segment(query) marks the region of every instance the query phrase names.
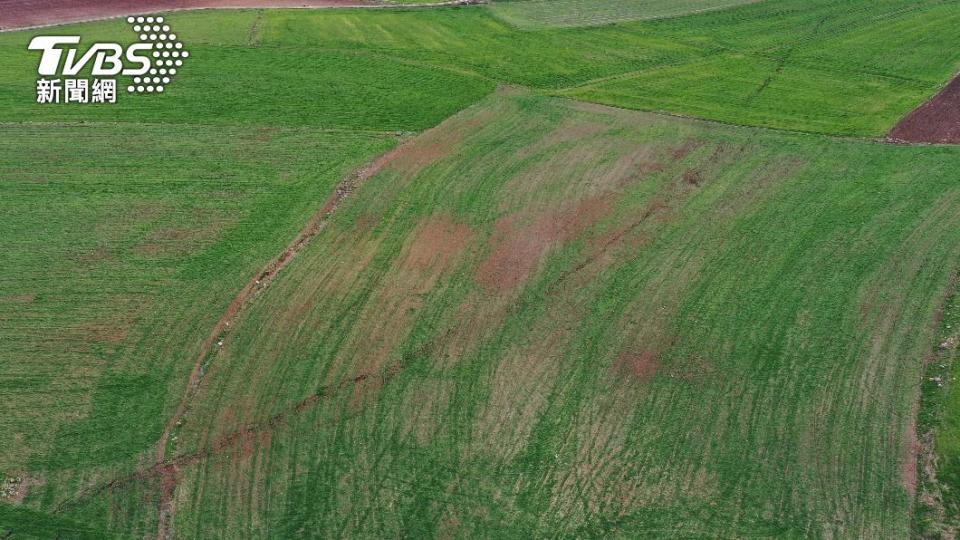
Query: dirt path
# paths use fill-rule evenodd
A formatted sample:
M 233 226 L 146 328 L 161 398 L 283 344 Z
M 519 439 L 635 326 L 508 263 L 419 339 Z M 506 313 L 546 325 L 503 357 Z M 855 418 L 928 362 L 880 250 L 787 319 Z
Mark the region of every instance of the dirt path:
M 166 463 L 166 452 L 171 434 L 184 415 L 188 404 L 198 388 L 208 357 L 214 353 L 214 347 L 222 343 L 231 321 L 238 315 L 246 303 L 260 291 L 268 286 L 276 276 L 324 227 L 343 201 L 361 184 L 381 170 L 386 165 L 407 151 L 413 141 L 405 141 L 392 150 L 382 155 L 341 181 L 321 209 L 315 213 L 286 249 L 266 266 L 236 295 L 222 314 L 201 346 L 183 394 L 173 414 L 168 420 L 156 447 L 156 464 L 153 468 L 161 474 L 162 487 L 158 533 L 158 539 L 166 538 L 167 523 L 173 512 L 172 503 L 173 493 L 179 480 L 178 462 Z
M 41 3 L 36 0 L 0 0 L 0 31 L 10 31 L 108 19 L 123 16 L 175 11 L 205 9 L 284 8 L 310 8 L 314 9 L 345 8 L 387 9 L 402 8 L 423 8 L 444 7 L 482 3 L 486 0 L 454 0 L 438 3 L 408 4 L 400 5 L 383 0 L 151 0 L 147 2 L 135 0 L 47 0 Z

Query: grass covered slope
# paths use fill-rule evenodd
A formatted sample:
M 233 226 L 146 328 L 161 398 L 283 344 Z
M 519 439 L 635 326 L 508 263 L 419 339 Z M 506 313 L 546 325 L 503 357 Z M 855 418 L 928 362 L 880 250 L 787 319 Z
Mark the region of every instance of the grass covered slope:
M 957 266 L 960 226 L 959 152 L 953 148 L 888 146 L 737 128 L 505 92 L 452 118 L 394 154 L 387 166 L 346 200 L 320 235 L 234 320 L 188 408 L 170 456 L 178 468 L 173 531 L 184 537 L 295 536 L 323 531 L 346 536 L 471 536 L 497 531 L 505 536 L 608 535 L 907 537 L 915 471 L 911 429 L 923 359 L 936 338 L 935 316 Z M 105 511 L 119 504 L 114 493 L 85 503 Z
M 5 269 L 0 288 L 0 486 L 15 488 L 15 494 L 2 500 L 49 511 L 88 484 L 115 477 L 149 459 L 166 418 L 180 394 L 195 351 L 234 294 L 284 246 L 323 201 L 343 174 L 396 143 L 393 136 L 303 129 L 247 129 L 175 125 L 88 124 L 0 124 L 0 243 Z M 0 511 L 0 531 L 17 524 L 26 533 L 41 524 Z M 155 505 L 139 503 L 139 512 L 155 512 Z M 7 478 L 24 477 L 22 485 L 7 486 Z
M 429 10 L 247 10 L 170 14 L 192 57 L 163 96 L 123 96 L 115 107 L 36 106 L 36 53 L 25 49 L 33 32 L 0 33 L 0 211 L 0 247 L 7 256 L 0 297 L 0 477 L 24 476 L 0 506 L 0 532 L 155 536 L 162 494 L 175 491 L 171 526 L 183 536 L 299 536 L 319 530 L 373 536 L 457 532 L 654 534 L 679 527 L 688 534 L 813 534 L 905 536 L 913 472 L 907 448 L 920 362 L 935 344 L 934 311 L 956 267 L 956 151 L 951 148 L 899 148 L 672 119 L 541 97 L 548 94 L 786 129 L 876 137 L 936 89 L 957 67 L 955 6 L 934 0 L 770 0 L 723 11 L 597 27 L 518 30 L 483 6 Z M 169 463 L 153 467 L 155 444 L 181 395 L 192 363 L 232 296 L 293 238 L 346 172 L 393 146 L 395 131 L 422 131 L 478 101 L 503 82 L 526 85 L 532 92 L 492 97 L 393 155 L 389 167 L 347 201 L 330 225 L 234 323 L 170 444 Z M 121 20 L 57 28 L 86 42 L 121 40 L 131 32 Z M 959 476 L 956 428 L 937 440 L 952 478 Z
M 573 27 L 611 24 L 628 21 L 674 17 L 738 6 L 760 0 L 527 0 L 505 1 L 501 0 L 494 3 L 491 9 L 496 15 L 512 25 L 525 29 L 553 27 Z

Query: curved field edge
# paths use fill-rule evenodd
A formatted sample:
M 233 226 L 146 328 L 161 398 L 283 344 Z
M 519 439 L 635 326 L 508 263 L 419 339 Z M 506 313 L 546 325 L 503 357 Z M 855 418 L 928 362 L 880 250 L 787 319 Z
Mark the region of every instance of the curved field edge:
M 960 155 L 954 148 L 906 148 L 766 133 L 512 93 L 501 93 L 443 123 L 360 188 L 324 229 L 237 321 L 186 411 L 174 455 L 182 456 L 174 531 L 187 536 L 280 535 L 332 529 L 346 535 L 443 534 L 657 534 L 816 535 L 902 537 L 909 535 L 912 503 L 912 420 L 925 358 L 937 335 L 936 315 L 958 264 L 956 168 Z M 85 502 L 102 510 L 145 497 L 144 486 L 133 484 Z

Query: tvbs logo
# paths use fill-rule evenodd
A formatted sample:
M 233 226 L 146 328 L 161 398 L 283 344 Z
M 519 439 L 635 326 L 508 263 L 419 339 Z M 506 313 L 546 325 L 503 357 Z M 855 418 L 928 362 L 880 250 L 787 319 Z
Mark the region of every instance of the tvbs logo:
M 162 17 L 141 17 L 126 18 L 141 39 L 125 47 L 117 43 L 96 43 L 80 52 L 81 36 L 36 36 L 27 47 L 41 53 L 38 69 L 37 103 L 44 104 L 73 103 L 117 103 L 117 76 L 132 77 L 132 83 L 125 88 L 130 94 L 163 93 L 189 54 Z M 77 77 L 83 70 L 88 70 L 93 79 Z

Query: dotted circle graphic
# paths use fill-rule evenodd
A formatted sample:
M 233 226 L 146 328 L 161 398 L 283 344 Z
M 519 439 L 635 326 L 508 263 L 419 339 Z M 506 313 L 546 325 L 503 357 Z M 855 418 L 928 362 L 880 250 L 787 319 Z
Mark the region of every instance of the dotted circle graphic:
M 177 72 L 177 68 L 182 67 L 184 59 L 189 57 L 189 52 L 184 48 L 184 44 L 178 40 L 177 34 L 171 32 L 171 27 L 162 16 L 129 16 L 127 21 L 138 36 L 140 43 L 150 44 L 152 51 L 149 55 L 152 59 L 147 73 L 133 78 L 133 84 L 127 86 L 127 93 L 161 93 L 165 91 L 165 86 L 171 83 L 173 77 Z

